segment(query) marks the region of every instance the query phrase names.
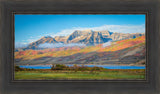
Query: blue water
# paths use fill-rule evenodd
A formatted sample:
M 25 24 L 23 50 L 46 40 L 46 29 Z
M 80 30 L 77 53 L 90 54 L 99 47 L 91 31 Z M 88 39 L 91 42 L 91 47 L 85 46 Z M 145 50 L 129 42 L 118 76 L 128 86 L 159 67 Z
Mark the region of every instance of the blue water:
M 22 65 L 18 66 L 21 68 L 25 68 L 36 69 L 51 69 L 52 65 Z
M 90 67 L 98 66 L 96 67 L 101 67 L 109 69 L 145 69 L 145 66 L 132 66 L 118 65 L 84 65 Z M 20 65 L 21 68 L 25 68 L 36 69 L 51 69 L 52 65 Z M 66 65 L 69 66 L 74 66 L 72 65 Z M 81 66 L 80 64 L 79 66 Z

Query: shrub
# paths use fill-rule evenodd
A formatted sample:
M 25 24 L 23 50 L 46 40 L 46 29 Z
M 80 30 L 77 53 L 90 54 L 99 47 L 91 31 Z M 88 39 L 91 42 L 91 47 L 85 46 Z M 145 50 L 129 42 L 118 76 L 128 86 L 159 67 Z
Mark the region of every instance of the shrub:
M 19 71 L 24 70 L 18 66 L 15 66 L 15 71 Z
M 95 67 L 97 66 L 93 67 L 88 67 L 83 65 L 81 66 L 76 65 L 76 64 L 72 66 L 69 67 L 63 64 L 55 64 L 57 65 L 52 65 L 51 70 L 71 70 L 76 72 L 79 71 L 96 71 L 107 70 L 101 67 Z
M 65 65 L 61 64 L 55 64 L 57 65 L 52 65 L 51 70 L 65 70 L 69 68 Z
M 99 67 L 95 67 L 97 66 L 93 67 L 92 66 L 92 70 L 101 70 L 103 68 Z

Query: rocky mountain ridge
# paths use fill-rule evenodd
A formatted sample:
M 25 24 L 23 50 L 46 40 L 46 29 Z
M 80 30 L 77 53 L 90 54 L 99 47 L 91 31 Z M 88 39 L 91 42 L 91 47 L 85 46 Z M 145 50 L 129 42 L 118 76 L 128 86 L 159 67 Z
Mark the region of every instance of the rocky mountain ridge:
M 75 30 L 73 33 L 67 36 L 55 36 L 54 38 L 49 36 L 47 36 L 43 37 L 36 41 L 29 44 L 30 45 L 26 48 L 29 49 L 34 49 L 39 48 L 37 47 L 41 44 L 48 43 L 60 43 L 58 42 L 66 44 L 71 43 L 82 43 L 88 45 L 94 45 L 104 43 L 112 40 L 113 41 L 117 41 L 125 39 L 131 39 L 139 37 L 144 35 L 144 33 L 121 33 L 111 32 L 107 30 L 101 31 L 85 30 Z

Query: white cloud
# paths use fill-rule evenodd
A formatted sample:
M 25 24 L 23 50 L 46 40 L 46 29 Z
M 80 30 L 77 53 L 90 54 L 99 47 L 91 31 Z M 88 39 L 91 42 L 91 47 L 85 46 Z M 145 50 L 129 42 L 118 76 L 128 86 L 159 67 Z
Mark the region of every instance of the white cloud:
M 112 32 L 128 33 L 144 33 L 145 31 L 145 24 L 141 24 L 143 25 L 105 25 L 97 27 L 93 27 L 89 28 L 88 26 L 88 28 L 78 27 L 74 27 L 70 29 L 65 29 L 60 32 L 56 33 L 57 34 L 52 35 L 52 37 L 57 36 L 66 36 L 72 33 L 76 30 L 84 30 L 89 29 L 97 31 L 106 30 L 108 30 Z
M 111 45 L 112 41 L 108 41 L 108 42 L 102 44 L 102 47 L 106 47 Z
M 35 38 L 37 39 L 30 39 L 26 40 L 29 42 L 27 43 L 31 43 L 36 41 L 40 38 Z
M 15 48 L 21 48 L 26 47 L 30 44 L 26 43 L 16 42 L 15 44 Z
M 37 47 L 42 48 L 53 48 L 66 47 L 70 47 L 77 46 L 81 47 L 86 46 L 85 44 L 77 43 L 71 43 L 67 44 L 61 43 L 43 43 L 45 44 L 41 44 Z
M 74 33 L 74 29 L 66 29 L 64 30 L 63 30 L 55 34 L 51 35 L 52 37 L 59 36 L 66 36 L 72 33 L 73 31 Z

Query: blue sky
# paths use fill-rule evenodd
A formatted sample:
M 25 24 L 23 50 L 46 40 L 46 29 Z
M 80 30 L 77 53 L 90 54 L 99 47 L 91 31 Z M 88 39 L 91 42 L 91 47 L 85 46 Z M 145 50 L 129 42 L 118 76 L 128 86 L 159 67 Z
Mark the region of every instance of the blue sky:
M 140 14 L 134 15 L 126 15 L 128 14 L 122 15 L 78 15 L 43 15 L 33 14 L 35 15 L 30 14 L 26 14 L 24 15 L 20 14 L 16 14 L 15 17 L 15 43 L 22 44 L 27 44 L 37 40 L 38 39 L 44 36 L 53 36 L 51 37 L 58 36 L 65 36 L 70 34 L 75 30 L 82 30 L 86 29 L 99 30 L 108 30 L 112 32 L 131 33 L 135 33 L 139 32 L 140 33 L 144 33 L 145 31 L 145 15 Z

